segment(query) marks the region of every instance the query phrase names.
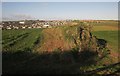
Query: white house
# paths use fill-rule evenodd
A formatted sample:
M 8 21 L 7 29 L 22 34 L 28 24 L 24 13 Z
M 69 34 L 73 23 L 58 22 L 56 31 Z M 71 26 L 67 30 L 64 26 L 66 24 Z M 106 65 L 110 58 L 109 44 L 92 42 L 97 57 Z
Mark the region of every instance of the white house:
M 21 27 L 24 29 L 27 27 L 23 26 Z
M 20 22 L 18 23 L 20 24 L 24 24 L 26 23 L 22 21 Z
M 19 29 L 19 27 L 15 26 L 12 27 L 15 29 Z
M 2 29 L 2 27 L 4 26 L 0 25 L 0 29 Z
M 36 28 L 41 28 L 41 26 L 37 26 Z
M 51 25 L 43 25 L 43 28 L 47 28 Z
M 7 29 L 12 29 L 9 27 L 7 27 Z
M 33 27 L 29 27 L 27 28 L 31 28 Z

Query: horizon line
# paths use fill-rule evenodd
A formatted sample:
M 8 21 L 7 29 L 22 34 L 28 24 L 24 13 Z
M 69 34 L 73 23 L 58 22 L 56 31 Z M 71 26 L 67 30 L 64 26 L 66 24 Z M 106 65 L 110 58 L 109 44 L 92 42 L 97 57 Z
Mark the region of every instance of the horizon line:
M 1 20 L 4 21 L 19 21 L 32 20 L 43 20 L 48 21 L 61 20 L 113 20 L 117 21 L 119 19 L 21 19 L 19 20 Z

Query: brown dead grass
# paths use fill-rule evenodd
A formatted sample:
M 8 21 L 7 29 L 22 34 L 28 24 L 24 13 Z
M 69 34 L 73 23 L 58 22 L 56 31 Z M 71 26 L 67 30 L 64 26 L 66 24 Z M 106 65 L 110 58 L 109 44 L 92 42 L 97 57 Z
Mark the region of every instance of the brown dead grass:
M 93 31 L 114 31 L 118 30 L 118 26 L 107 26 L 103 25 L 105 26 L 95 26 L 93 27 Z
M 47 28 L 49 29 L 45 29 L 42 31 L 43 33 L 44 38 L 43 43 L 41 46 L 41 47 L 38 48 L 37 51 L 44 51 L 42 50 L 47 51 L 49 51 L 50 52 L 56 49 L 60 48 L 62 50 L 68 50 L 73 47 L 72 43 L 66 41 L 64 37 L 64 35 L 62 29 L 58 28 L 49 28 L 51 29 Z

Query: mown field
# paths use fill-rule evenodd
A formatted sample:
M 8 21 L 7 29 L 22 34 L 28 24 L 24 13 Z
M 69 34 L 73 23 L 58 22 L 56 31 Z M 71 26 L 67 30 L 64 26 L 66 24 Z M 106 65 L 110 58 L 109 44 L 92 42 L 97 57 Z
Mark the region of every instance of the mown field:
M 117 23 L 115 22 L 107 21 L 109 22 L 99 23 L 89 23 L 93 25 L 93 27 L 92 34 L 97 37 L 97 38 L 106 40 L 107 42 L 107 46 L 110 51 L 110 53 L 111 54 L 107 55 L 101 59 L 97 59 L 98 57 L 96 52 L 86 51 L 84 51 L 80 53 L 78 52 L 78 48 L 76 48 L 76 45 L 74 41 L 74 38 L 77 38 L 77 30 L 78 26 L 64 26 L 51 28 L 41 29 L 29 29 L 9 30 L 3 30 L 2 33 L 2 39 L 3 59 L 3 74 L 81 74 L 86 76 L 89 75 L 95 76 L 99 74 L 100 75 L 118 75 L 119 69 L 120 71 L 120 63 L 118 63 L 118 34 Z M 110 28 L 109 26 L 110 24 Z

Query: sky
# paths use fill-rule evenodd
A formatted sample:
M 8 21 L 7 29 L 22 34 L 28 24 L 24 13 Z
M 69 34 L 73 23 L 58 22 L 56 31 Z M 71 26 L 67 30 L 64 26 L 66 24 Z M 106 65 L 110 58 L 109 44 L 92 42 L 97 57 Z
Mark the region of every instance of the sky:
M 3 2 L 2 5 L 2 20 L 15 20 L 30 19 L 34 19 L 51 20 L 55 20 L 72 19 L 80 19 L 80 20 L 84 19 L 88 19 L 105 20 L 114 20 L 118 19 L 118 3 L 116 2 Z
M 119 0 L 2 0 L 2 2 L 119 2 Z

